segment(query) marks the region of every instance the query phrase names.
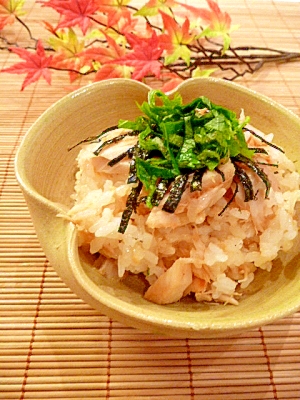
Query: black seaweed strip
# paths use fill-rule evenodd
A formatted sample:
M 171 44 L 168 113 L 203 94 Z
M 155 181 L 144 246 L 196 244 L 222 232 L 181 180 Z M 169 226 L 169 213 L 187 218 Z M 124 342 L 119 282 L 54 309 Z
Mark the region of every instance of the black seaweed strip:
M 136 157 L 138 157 L 140 152 L 140 148 L 138 144 L 134 146 L 132 153 L 132 158 L 129 165 L 129 171 L 128 176 L 127 183 L 136 183 L 138 180 L 137 176 L 136 163 Z
M 216 166 L 215 171 L 220 175 L 221 175 L 223 183 L 225 180 L 225 176 L 223 172 L 217 167 Z
M 278 146 L 268 141 L 262 137 L 254 131 L 253 130 L 246 127 L 246 128 L 243 129 L 249 132 L 253 135 L 259 139 L 263 142 L 283 153 L 284 153 L 284 150 L 282 149 Z
M 246 157 L 245 157 L 240 154 L 232 158 L 235 160 L 241 162 L 246 165 L 251 169 L 258 175 L 265 185 L 266 187 L 265 198 L 268 198 L 269 193 L 271 185 L 267 175 L 265 173 L 262 169 L 258 167 L 257 163 L 254 162 Z
M 170 190 L 170 193 L 162 209 L 167 212 L 172 213 L 174 213 L 180 201 L 186 185 L 188 178 L 189 174 L 183 174 L 185 175 L 180 175 L 176 177 Z
M 127 134 L 122 134 L 124 135 L 120 135 L 108 140 L 103 142 L 94 152 L 95 155 L 98 156 L 102 149 L 106 146 L 111 144 L 116 143 L 120 141 L 127 136 L 129 135 Z
M 137 186 L 133 187 L 127 199 L 126 203 L 126 207 L 123 212 L 122 215 L 121 221 L 118 230 L 118 232 L 123 234 L 125 231 L 128 225 L 131 216 L 134 211 L 135 213 L 138 203 L 138 198 L 143 186 L 142 182 L 140 181 L 139 181 Z
M 192 180 L 190 186 L 190 191 L 193 192 L 198 190 L 202 190 L 202 180 L 204 173 L 206 170 L 206 168 L 202 168 L 202 169 L 197 170 L 194 172 Z
M 221 211 L 222 212 L 219 212 L 218 216 L 221 216 L 226 210 L 234 200 L 237 194 L 239 189 L 237 181 L 236 183 L 235 181 L 236 185 L 235 190 L 232 196 L 229 200 L 225 206 Z
M 127 150 L 114 158 L 108 162 L 108 165 L 112 167 L 113 166 L 117 164 L 119 162 L 124 158 L 127 156 L 130 157 L 132 156 L 132 152 L 134 148 L 134 147 L 135 146 L 131 147 Z
M 148 153 L 144 150 L 143 151 L 138 143 L 133 147 L 132 152 L 132 160 L 130 161 L 129 172 L 128 176 L 127 183 L 135 183 L 138 181 L 136 165 L 136 158 L 144 159 L 147 157 Z
M 99 141 L 99 138 L 106 133 L 114 129 L 116 129 L 119 127 L 116 125 L 107 128 L 98 135 L 89 137 L 82 140 L 69 148 L 68 151 L 69 151 L 75 148 L 81 144 L 91 142 L 95 142 Z
M 103 142 L 94 152 L 95 155 L 97 156 L 105 146 L 121 141 L 123 139 L 128 136 L 136 136 L 140 133 L 139 132 L 134 130 L 135 131 L 130 131 L 124 134 L 120 135 L 108 140 Z
M 153 206 L 158 206 L 160 202 L 163 198 L 168 189 L 169 185 L 170 185 L 170 181 L 166 179 L 162 179 L 157 185 L 157 186 L 152 198 L 152 202 Z
M 251 150 L 255 152 L 256 154 L 260 153 L 258 154 L 265 154 L 267 155 L 268 153 L 265 149 L 261 148 L 255 148 L 249 147 L 249 150 Z
M 234 162 L 235 172 L 235 176 L 241 183 L 244 189 L 245 194 L 245 198 L 244 201 L 247 202 L 254 199 L 254 193 L 253 186 L 251 180 L 246 172 L 240 167 L 235 163 Z

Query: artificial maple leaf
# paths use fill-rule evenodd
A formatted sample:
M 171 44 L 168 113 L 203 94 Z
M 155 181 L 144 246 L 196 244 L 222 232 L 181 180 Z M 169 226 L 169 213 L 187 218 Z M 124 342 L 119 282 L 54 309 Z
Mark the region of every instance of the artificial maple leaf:
M 58 38 L 57 32 L 56 34 L 57 28 L 53 26 L 50 22 L 43 20 L 45 21 L 41 21 L 41 22 L 44 26 L 45 29 L 50 32 L 53 36 L 57 36 Z
M 217 2 L 213 0 L 206 0 L 208 4 L 209 9 L 202 8 L 189 5 L 188 4 L 180 3 L 180 5 L 190 11 L 195 17 L 199 17 L 213 29 L 220 25 L 220 24 L 228 29 L 230 28 L 231 20 L 230 15 L 226 12 L 222 12 Z
M 161 69 L 163 65 L 159 60 L 162 54 L 163 49 L 161 49 L 159 41 L 155 31 L 153 31 L 151 37 L 147 38 L 142 38 L 130 33 L 126 35 L 126 38 L 133 51 L 127 54 L 122 57 L 111 62 L 121 65 L 133 66 L 135 69 L 132 75 L 132 79 L 140 80 L 149 74 L 151 74 L 159 78 Z
M 183 78 L 178 77 L 176 74 L 170 74 L 169 79 L 163 85 L 161 89 L 162 91 L 166 93 L 171 91 L 178 87 L 179 84 L 183 82 Z
M 166 13 L 170 13 L 170 9 L 175 7 L 178 3 L 174 0 L 149 0 L 146 4 L 139 9 L 135 14 L 140 16 L 149 17 L 157 15 L 160 11 L 162 11 Z
M 80 56 L 84 58 L 88 62 L 92 62 L 96 61 L 101 64 L 110 63 L 125 56 L 125 47 L 118 44 L 114 39 L 104 32 L 102 31 L 107 43 L 107 47 L 101 46 L 93 46 L 81 52 Z
M 187 45 L 193 41 L 196 36 L 190 32 L 190 21 L 186 18 L 181 27 L 173 17 L 160 11 L 162 17 L 165 33 L 160 36 L 159 38 L 161 46 L 166 50 L 167 54 L 165 60 L 165 64 L 167 65 L 174 62 L 181 57 L 189 66 L 191 52 L 188 48 Z
M 66 59 L 75 57 L 84 50 L 84 40 L 79 40 L 73 29 L 70 28 L 66 30 L 55 31 L 55 36 L 51 37 L 48 41 L 52 48 L 58 53 L 62 53 Z
M 115 78 L 130 78 L 133 68 L 125 65 L 118 65 L 115 60 L 123 57 L 126 53 L 125 46 L 118 44 L 114 39 L 106 33 L 102 31 L 102 33 L 106 40 L 107 47 L 95 45 L 83 51 L 81 55 L 92 68 L 97 71 L 95 76 L 94 81 L 98 81 L 106 79 Z
M 130 78 L 132 71 L 132 67 L 111 65 L 106 64 L 100 67 L 95 76 L 94 81 L 99 81 L 107 79 L 118 78 Z
M 24 80 L 22 85 L 21 90 L 24 90 L 26 86 L 38 80 L 42 77 L 46 80 L 48 84 L 51 84 L 51 71 L 48 69 L 51 65 L 52 60 L 52 56 L 47 56 L 42 43 L 40 39 L 37 44 L 36 50 L 34 53 L 22 48 L 11 48 L 10 50 L 26 61 L 15 64 L 10 67 L 3 69 L 2 72 L 5 72 L 17 74 L 27 74 Z
M 60 15 L 60 20 L 56 28 L 73 27 L 77 25 L 81 28 L 84 35 L 92 24 L 91 19 L 95 14 L 98 9 L 98 6 L 94 0 L 50 0 L 48 1 L 42 2 L 43 6 L 50 7 L 57 11 Z
M 199 17 L 208 24 L 208 27 L 203 30 L 199 37 L 222 37 L 224 41 L 223 49 L 223 53 L 229 48 L 230 42 L 230 38 L 229 33 L 238 28 L 238 25 L 231 26 L 231 19 L 230 15 L 226 12 L 222 12 L 217 2 L 213 0 L 206 0 L 210 9 L 199 8 L 180 3 L 181 5 L 187 9 L 192 12 L 195 17 Z
M 131 14 L 130 10 L 126 7 L 131 1 L 132 0 L 95 0 L 98 6 L 98 12 L 100 12 L 107 15 L 107 25 L 110 27 L 116 25 L 121 18 L 125 19 L 126 20 L 130 20 L 131 16 Z
M 192 72 L 192 77 L 195 78 L 203 78 L 208 77 L 212 74 L 218 69 L 214 68 L 206 69 L 201 69 L 198 65 Z
M 2 30 L 3 29 L 5 25 L 12 25 L 15 21 L 16 17 L 18 17 L 25 14 L 23 10 L 24 0 L 0 0 L 0 30 Z
M 115 28 L 115 31 L 114 29 L 110 29 L 106 30 L 111 33 L 109 34 L 113 37 L 118 38 L 118 42 L 123 42 L 123 36 L 124 36 L 129 33 L 137 33 L 136 26 L 138 25 L 140 31 L 143 32 L 147 29 L 147 25 L 145 20 L 144 22 L 145 24 L 145 28 L 142 22 L 144 21 L 140 21 L 136 18 L 132 18 L 132 14 L 124 15 L 124 14 L 118 19 L 117 23 L 111 28 Z
M 62 69 L 69 70 L 69 75 L 71 83 L 79 76 L 84 68 L 87 72 L 90 68 L 85 68 L 86 66 L 83 57 L 80 55 L 84 48 L 84 41 L 79 39 L 72 28 L 70 28 L 66 30 L 56 30 L 54 36 L 49 38 L 48 41 L 52 48 L 55 52 L 52 61 L 52 66 L 58 69 Z

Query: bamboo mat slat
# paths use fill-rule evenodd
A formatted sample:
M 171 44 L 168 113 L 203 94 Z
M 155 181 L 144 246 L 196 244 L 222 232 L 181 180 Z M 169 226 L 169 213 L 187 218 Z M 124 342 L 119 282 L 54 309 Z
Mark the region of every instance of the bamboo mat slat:
M 23 76 L 0 74 L 0 400 L 76 400 L 80 399 L 127 400 L 260 400 L 264 399 L 283 400 L 300 400 L 300 312 L 265 327 L 247 332 L 237 337 L 212 340 L 166 338 L 135 330 L 110 319 L 89 307 L 65 286 L 47 260 L 38 242 L 27 207 L 14 175 L 14 160 L 17 149 L 26 131 L 44 110 L 67 93 L 69 85 L 62 74 L 55 76 L 50 87 L 43 80 L 20 92 Z M 300 51 L 300 3 L 271 0 L 219 0 L 220 7 L 230 13 L 234 24 L 240 24 L 240 29 L 232 34 L 235 45 L 256 45 Z M 265 94 L 300 115 L 300 63 L 290 63 L 267 66 L 252 76 L 246 75 L 239 79 L 239 83 Z M 34 35 L 39 36 L 41 19 L 54 18 L 56 14 L 45 8 L 41 11 L 34 0 L 28 0 L 25 20 L 29 21 Z M 19 61 L 15 55 L 0 51 L 0 69 Z M 12 28 L 12 35 L 23 41 L 24 29 Z

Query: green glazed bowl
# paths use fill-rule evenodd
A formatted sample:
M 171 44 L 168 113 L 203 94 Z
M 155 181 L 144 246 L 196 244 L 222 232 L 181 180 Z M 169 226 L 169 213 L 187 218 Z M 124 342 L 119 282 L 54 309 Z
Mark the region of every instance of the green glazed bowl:
M 284 268 L 277 263 L 270 274 L 261 274 L 257 279 L 251 294 L 242 299 L 238 306 L 209 305 L 182 301 L 175 304 L 161 306 L 147 301 L 143 298 L 140 286 L 128 282 L 115 284 L 109 281 L 97 273 L 79 252 L 77 244 L 77 233 L 74 225 L 58 215 L 64 213 L 71 205 L 70 195 L 73 191 L 74 181 L 76 151 L 68 151 L 69 147 L 83 139 L 117 123 L 121 119 L 132 119 L 141 113 L 136 104 L 145 101 L 150 87 L 132 80 L 114 79 L 92 84 L 67 95 L 43 113 L 28 131 L 18 151 L 15 163 L 16 175 L 28 205 L 39 240 L 48 259 L 64 282 L 82 299 L 96 309 L 112 318 L 130 326 L 144 330 L 179 338 L 216 338 L 236 335 L 250 329 L 271 323 L 295 312 L 300 308 L 300 259 L 299 254 Z M 291 112 L 268 98 L 229 81 L 207 78 L 186 80 L 176 90 L 182 95 L 184 103 L 202 95 L 206 96 L 214 102 L 233 110 L 238 114 L 242 108 L 251 118 L 251 124 L 265 132 L 274 132 L 276 144 L 284 147 L 289 158 L 296 162 L 297 167 L 300 171 L 300 119 Z

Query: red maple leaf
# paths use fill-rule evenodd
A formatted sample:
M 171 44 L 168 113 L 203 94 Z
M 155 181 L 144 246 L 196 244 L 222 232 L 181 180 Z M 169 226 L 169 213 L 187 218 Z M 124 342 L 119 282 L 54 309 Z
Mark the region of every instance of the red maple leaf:
M 159 59 L 163 51 L 160 47 L 159 41 L 155 31 L 153 31 L 151 37 L 146 38 L 142 38 L 130 33 L 127 34 L 126 37 L 128 43 L 131 47 L 133 51 L 120 58 L 110 62 L 111 63 L 122 65 L 133 66 L 135 69 L 132 75 L 132 79 L 139 80 L 148 75 L 148 74 L 152 74 L 158 78 L 160 77 L 161 68 L 163 66 Z
M 95 14 L 98 9 L 98 7 L 94 0 L 48 0 L 50 1 L 42 2 L 43 6 L 50 7 L 57 11 L 60 15 L 60 20 L 57 28 L 69 27 L 73 27 L 77 25 L 81 28 L 83 34 L 86 34 L 87 30 L 91 25 L 91 17 Z
M 49 69 L 52 60 L 52 56 L 47 56 L 44 49 L 42 42 L 39 40 L 37 44 L 36 51 L 34 53 L 22 48 L 11 48 L 10 50 L 16 54 L 25 61 L 12 65 L 12 66 L 2 70 L 2 72 L 5 72 L 17 74 L 27 74 L 23 82 L 21 90 L 24 90 L 26 86 L 38 80 L 42 77 L 46 80 L 48 84 L 51 84 L 51 72 Z
M 163 85 L 161 89 L 164 93 L 169 92 L 173 90 L 178 87 L 179 84 L 183 82 L 183 78 L 181 78 L 175 75 L 176 74 L 171 74 L 167 75 L 167 74 L 163 77 L 168 77 L 168 79 Z

